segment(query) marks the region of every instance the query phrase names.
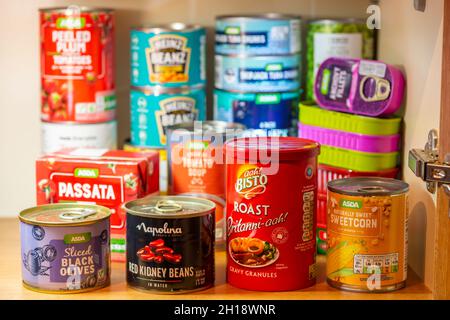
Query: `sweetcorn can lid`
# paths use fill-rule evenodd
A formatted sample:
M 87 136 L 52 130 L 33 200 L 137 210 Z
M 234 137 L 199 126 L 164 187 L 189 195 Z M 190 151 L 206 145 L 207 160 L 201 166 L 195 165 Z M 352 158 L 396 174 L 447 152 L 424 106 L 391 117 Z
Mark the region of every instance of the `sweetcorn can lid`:
M 95 223 L 102 220 L 109 219 L 111 212 L 109 208 L 97 205 L 73 203 L 64 203 L 60 204 L 56 204 L 42 205 L 26 209 L 20 212 L 19 219 L 23 222 L 30 224 L 48 226 L 70 226 L 87 225 Z
M 328 190 L 332 192 L 353 196 L 386 196 L 402 194 L 408 192 L 409 188 L 408 184 L 400 180 L 388 178 L 376 177 L 355 177 L 353 178 L 348 178 L 335 180 L 328 182 Z
M 215 203 L 209 200 L 190 196 L 151 196 L 127 202 L 123 206 L 128 214 L 143 217 L 167 219 L 173 218 L 173 219 L 197 217 L 206 215 L 214 212 L 216 207 Z

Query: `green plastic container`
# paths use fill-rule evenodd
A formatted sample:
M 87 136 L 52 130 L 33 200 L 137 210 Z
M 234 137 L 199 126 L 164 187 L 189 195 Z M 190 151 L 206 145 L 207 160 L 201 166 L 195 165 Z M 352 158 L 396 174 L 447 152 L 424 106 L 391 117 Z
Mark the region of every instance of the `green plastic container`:
M 400 132 L 402 119 L 400 117 L 380 118 L 367 117 L 331 111 L 319 108 L 314 102 L 310 101 L 300 102 L 299 120 L 301 124 L 316 126 L 335 130 L 368 135 L 392 135 Z

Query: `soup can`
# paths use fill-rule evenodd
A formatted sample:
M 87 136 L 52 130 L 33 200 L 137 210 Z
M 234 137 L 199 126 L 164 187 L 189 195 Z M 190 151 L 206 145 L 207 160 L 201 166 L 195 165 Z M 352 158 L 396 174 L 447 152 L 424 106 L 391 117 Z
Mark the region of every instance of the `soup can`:
M 130 94 L 131 114 L 131 143 L 138 146 L 157 147 L 164 147 L 166 144 L 166 135 L 167 127 L 183 123 L 192 123 L 197 120 L 205 120 L 206 116 L 206 99 L 204 86 L 189 88 L 171 88 L 151 87 L 144 89 L 133 87 Z
M 159 85 L 167 87 L 172 87 L 204 85 L 206 77 L 205 62 L 205 53 L 206 33 L 203 27 L 176 22 L 166 25 L 151 27 L 145 27 L 133 28 L 130 35 L 131 41 L 131 86 L 150 86 Z
M 63 122 L 96 123 L 114 120 L 116 111 L 114 52 L 114 10 L 71 6 L 65 8 L 49 8 L 40 10 L 41 78 L 41 120 L 48 122 Z
M 124 206 L 127 212 L 127 283 L 132 288 L 151 291 L 158 293 L 182 293 L 205 289 L 214 285 L 214 254 L 215 204 L 208 200 L 193 197 L 171 196 L 156 196 L 144 198 L 126 203 Z
M 24 210 L 19 214 L 21 238 L 21 250 L 23 285 L 30 290 L 46 293 L 77 293 L 89 291 L 101 288 L 110 284 L 110 223 L 109 218 L 111 213 L 108 208 L 95 205 L 75 203 L 68 204 L 54 204 L 38 206 Z
M 57 123 L 42 122 L 41 126 L 42 140 L 42 152 L 45 154 L 58 151 L 64 148 L 87 148 L 110 149 L 117 149 L 117 121 L 110 121 L 110 122 L 94 124 Z
M 254 291 L 285 291 L 302 289 L 314 285 L 316 280 L 316 216 L 317 194 L 317 157 L 319 153 L 319 145 L 313 141 L 293 137 L 269 138 L 243 138 L 232 140 L 226 143 L 227 171 L 226 177 L 227 185 L 227 268 L 227 280 L 233 286 Z
M 408 184 L 402 181 L 388 178 L 372 177 L 356 177 L 337 180 L 328 182 L 327 217 L 327 240 L 328 244 L 326 273 L 328 282 L 331 286 L 345 290 L 363 292 L 386 292 L 395 290 L 405 287 L 407 274 L 407 251 L 408 235 L 407 226 L 408 214 L 407 193 L 409 188 Z
M 367 27 L 366 21 L 361 19 L 318 19 L 309 22 L 307 28 L 307 66 L 306 99 L 311 101 L 314 97 L 314 85 L 317 72 L 322 62 L 329 58 L 334 57 L 365 59 L 373 59 L 375 56 L 375 32 Z
M 215 52 L 219 54 L 233 54 L 262 55 L 293 54 L 301 51 L 301 19 L 299 16 L 270 13 L 269 14 L 241 16 L 230 15 L 226 16 L 220 16 L 216 18 L 215 47 Z
M 219 89 L 238 92 L 274 92 L 299 90 L 300 86 L 300 55 L 296 54 L 292 55 L 266 56 L 237 56 L 215 55 L 215 87 Z
M 243 125 L 239 124 L 220 121 L 205 121 L 192 124 L 183 124 L 175 126 L 169 128 L 169 137 L 168 146 L 170 193 L 175 194 L 193 195 L 211 200 L 216 203 L 216 244 L 223 245 L 225 241 L 224 225 L 225 211 L 225 159 L 223 146 L 226 140 L 234 138 L 242 133 L 245 128 Z
M 271 136 L 285 136 L 292 135 L 295 131 L 299 98 L 299 91 L 270 93 L 244 93 L 230 92 L 216 89 L 214 92 L 214 112 L 216 120 L 240 123 L 247 127 L 246 135 Z

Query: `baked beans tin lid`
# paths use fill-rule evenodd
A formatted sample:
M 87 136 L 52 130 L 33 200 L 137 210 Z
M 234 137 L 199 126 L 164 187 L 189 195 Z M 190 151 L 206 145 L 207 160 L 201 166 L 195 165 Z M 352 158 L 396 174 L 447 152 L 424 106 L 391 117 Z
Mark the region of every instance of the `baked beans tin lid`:
M 352 178 L 347 178 L 335 180 L 328 182 L 328 190 L 337 193 L 353 196 L 385 196 L 401 194 L 408 192 L 409 188 L 408 184 L 400 180 L 378 177 L 356 177 Z
M 111 214 L 110 209 L 102 206 L 96 205 L 73 203 L 65 203 L 63 204 L 56 204 L 42 205 L 26 209 L 20 212 L 19 219 L 23 222 L 30 224 L 49 226 L 69 226 L 88 225 L 109 218 Z
M 250 156 L 257 156 L 260 162 L 260 157 L 267 156 L 271 156 L 276 153 L 277 153 L 280 160 L 297 159 L 295 158 L 306 156 L 318 156 L 320 152 L 320 144 L 312 140 L 293 137 L 247 137 L 243 138 L 238 138 L 227 141 L 225 146 L 227 157 L 231 156 L 235 158 L 244 159 L 249 159 Z
M 215 203 L 209 200 L 190 196 L 151 196 L 127 202 L 123 206 L 128 214 L 145 217 L 154 218 L 186 218 L 203 216 L 214 212 L 216 206 Z
M 204 27 L 197 25 L 186 24 L 181 22 L 175 22 L 171 23 L 151 26 L 149 26 L 133 27 L 132 30 L 137 31 L 141 31 L 147 33 L 152 33 L 156 34 L 176 32 L 189 32 L 201 30 L 204 30 Z

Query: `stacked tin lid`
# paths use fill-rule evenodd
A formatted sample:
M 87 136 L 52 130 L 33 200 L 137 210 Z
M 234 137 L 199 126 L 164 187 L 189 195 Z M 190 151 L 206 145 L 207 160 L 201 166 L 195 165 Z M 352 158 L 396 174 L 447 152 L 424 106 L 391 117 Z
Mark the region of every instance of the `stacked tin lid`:
M 236 16 L 220 16 L 216 18 L 215 63 L 214 115 L 216 120 L 241 123 L 248 128 L 247 135 L 262 136 L 286 136 L 295 132 L 296 112 L 300 91 L 301 39 L 300 35 L 301 27 L 301 17 L 287 15 L 273 14 L 264 15 Z
M 40 10 L 41 50 L 41 109 L 42 131 L 42 153 L 50 153 L 63 148 L 80 147 L 91 147 L 111 149 L 116 148 L 116 104 L 114 70 L 114 14 L 112 10 L 71 6 L 67 8 L 52 8 Z

